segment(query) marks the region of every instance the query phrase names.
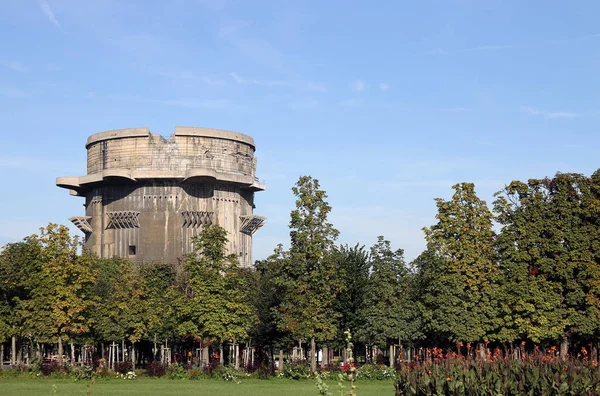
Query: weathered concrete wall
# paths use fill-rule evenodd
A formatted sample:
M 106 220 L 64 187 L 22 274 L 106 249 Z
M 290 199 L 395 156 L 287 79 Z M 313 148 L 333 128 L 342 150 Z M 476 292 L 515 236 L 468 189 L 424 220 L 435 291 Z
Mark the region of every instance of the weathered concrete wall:
M 241 266 L 252 265 L 252 234 L 264 223 L 264 218 L 253 215 L 254 192 L 266 188 L 255 177 L 256 167 L 254 142 L 250 137 L 233 132 L 199 128 L 179 127 L 169 141 L 145 128 L 108 131 L 93 135 L 88 140 L 88 172 L 86 176 L 57 178 L 57 185 L 71 190 L 74 195 L 85 196 L 86 216 L 77 216 L 71 219 L 86 235 L 86 245 L 100 257 L 128 257 L 136 261 L 175 262 L 192 250 L 191 239 L 207 224 L 219 224 L 227 230 L 229 235 L 228 251 L 239 256 Z

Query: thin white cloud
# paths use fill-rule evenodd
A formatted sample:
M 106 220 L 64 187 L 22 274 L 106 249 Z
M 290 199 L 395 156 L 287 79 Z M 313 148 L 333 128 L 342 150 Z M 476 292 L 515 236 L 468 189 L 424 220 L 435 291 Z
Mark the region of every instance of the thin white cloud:
M 346 107 L 356 107 L 361 105 L 361 102 L 355 99 L 347 99 L 340 102 L 340 105 Z
M 9 87 L 4 87 L 0 86 L 0 96 L 2 96 L 10 98 L 26 98 L 31 96 L 31 93 L 17 88 Z
M 425 52 L 426 55 L 444 55 L 448 53 L 447 51 L 440 48 L 434 48 Z
M 13 70 L 14 71 L 22 73 L 25 73 L 29 71 L 29 68 L 26 67 L 20 63 L 16 61 L 0 61 L 0 65 L 2 65 Z
M 531 107 L 521 106 L 520 111 L 528 114 L 534 116 L 540 116 L 548 119 L 567 118 L 576 118 L 582 115 L 579 113 L 564 111 L 553 111 L 555 112 L 546 111 Z
M 361 80 L 354 80 L 356 81 L 352 81 L 350 85 L 353 90 L 357 92 L 364 92 L 367 88 L 367 84 Z
M 248 79 L 244 78 L 235 72 L 231 72 L 230 75 L 238 84 L 245 85 L 259 85 L 271 87 L 276 86 L 291 86 L 291 83 L 289 81 L 279 80 L 268 80 L 252 79 Z
M 198 75 L 194 73 L 187 71 L 174 72 L 168 71 L 161 71 L 156 73 L 156 74 L 169 79 L 174 80 L 183 80 L 187 82 L 196 82 L 208 85 L 215 86 L 222 86 L 227 84 L 224 80 L 203 75 Z
M 226 109 L 230 110 L 235 109 L 240 109 L 241 107 L 225 99 L 203 99 L 187 98 L 165 99 L 153 99 L 135 95 L 119 94 L 115 95 L 110 95 L 105 98 L 113 100 L 162 105 L 170 106 L 193 109 L 211 109 L 215 110 Z M 94 92 L 92 97 L 98 97 Z
M 242 85 L 253 85 L 271 87 L 285 87 L 309 91 L 326 92 L 327 90 L 326 86 L 312 81 L 302 81 L 280 80 L 274 80 L 254 79 L 242 77 L 238 72 L 230 72 L 229 74 L 236 83 Z
M 455 107 L 443 108 L 439 110 L 443 112 L 458 113 L 468 112 L 472 111 L 472 109 L 458 106 L 459 107 Z
M 42 11 L 49 20 L 64 33 L 64 31 L 61 25 L 58 20 L 57 20 L 53 11 L 45 0 L 41 0 L 39 4 L 40 7 Z
M 491 51 L 507 49 L 513 48 L 513 46 L 511 45 L 481 45 L 483 46 L 478 46 L 474 47 L 466 48 L 460 50 L 457 52 L 468 52 L 487 51 Z
M 387 92 L 390 88 L 389 84 L 388 84 L 384 82 L 383 82 L 379 84 L 379 87 L 382 92 Z
M 456 53 L 481 52 L 482 51 L 496 51 L 501 50 L 510 49 L 515 46 L 507 44 L 505 45 L 484 45 L 464 48 L 452 51 L 439 48 L 434 48 L 424 52 L 427 55 L 446 55 Z
M 220 99 L 216 100 L 206 100 L 184 99 L 169 99 L 165 100 L 151 100 L 152 103 L 160 104 L 179 107 L 190 108 L 220 109 L 229 108 L 230 106 L 229 101 Z

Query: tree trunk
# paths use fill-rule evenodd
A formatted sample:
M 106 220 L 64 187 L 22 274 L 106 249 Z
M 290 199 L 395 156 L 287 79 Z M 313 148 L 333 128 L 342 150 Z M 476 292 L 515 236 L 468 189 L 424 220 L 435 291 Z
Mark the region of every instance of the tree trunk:
M 121 356 L 122 354 L 121 362 L 125 362 L 126 358 L 126 357 L 125 340 L 122 340 L 122 352 Z
M 224 348 L 222 343 L 220 344 L 219 357 L 219 362 L 221 366 L 223 366 L 224 360 Z
M 389 366 L 390 368 L 394 368 L 395 366 L 395 348 L 392 342 L 389 348 Z
M 235 361 L 234 366 L 237 369 L 239 369 L 239 345 L 240 344 L 236 343 L 234 345 L 234 351 Z
M 63 345 L 62 340 L 60 336 L 58 336 L 58 348 L 59 362 L 61 366 L 63 363 Z
M 316 348 L 315 339 L 313 336 L 311 339 L 311 372 L 313 375 L 316 371 Z
M 0 344 L 0 370 L 2 370 L 4 365 L 4 343 Z
M 283 349 L 280 349 L 279 352 L 279 367 L 278 369 L 279 373 L 282 373 L 284 368 L 284 354 Z
M 17 356 L 16 347 L 16 336 L 13 335 L 11 338 L 11 353 L 10 364 L 11 366 L 16 365 L 16 354 Z
M 156 360 L 156 356 L 158 351 L 157 350 L 157 338 L 155 334 L 154 337 L 154 342 L 153 357 L 152 361 L 154 361 Z
M 136 367 L 136 363 L 135 346 L 135 342 L 132 341 L 131 361 L 132 363 L 132 370 L 135 371 Z
M 567 334 L 565 334 L 562 339 L 560 347 L 560 356 L 561 360 L 565 361 L 567 359 L 569 344 L 569 338 Z
M 75 364 L 75 348 L 73 343 L 71 341 L 70 345 L 71 359 L 71 366 L 74 366 Z
M 329 359 L 328 361 L 329 355 L 329 351 L 327 347 L 328 346 L 323 346 L 322 351 L 322 366 L 327 366 L 329 363 Z
M 487 359 L 486 347 L 485 347 L 484 343 L 479 343 L 479 350 L 480 358 L 484 361 L 488 360 Z

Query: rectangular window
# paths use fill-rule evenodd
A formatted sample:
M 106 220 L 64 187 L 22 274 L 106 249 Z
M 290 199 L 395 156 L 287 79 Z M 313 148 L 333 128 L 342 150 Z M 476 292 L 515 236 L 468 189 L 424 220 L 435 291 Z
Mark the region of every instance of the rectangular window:
M 129 248 L 129 256 L 136 256 L 136 246 L 134 245 L 130 245 Z

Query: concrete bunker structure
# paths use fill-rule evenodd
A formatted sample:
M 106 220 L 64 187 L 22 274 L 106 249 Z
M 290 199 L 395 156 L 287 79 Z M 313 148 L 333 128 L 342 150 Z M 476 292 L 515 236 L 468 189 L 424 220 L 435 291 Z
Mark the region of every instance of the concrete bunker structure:
M 216 129 L 189 127 L 176 127 L 169 140 L 157 134 L 152 134 L 148 128 L 137 128 L 114 130 L 92 134 L 87 141 L 87 176 L 57 177 L 56 186 L 68 189 L 72 195 L 85 197 L 85 216 L 76 216 L 69 218 L 85 235 L 85 245 L 97 256 L 105 258 L 116 256 L 129 258 L 134 261 L 174 263 L 193 250 L 192 239 L 204 225 L 217 224 L 228 231 L 228 251 L 239 256 L 240 267 L 252 266 L 252 235 L 265 223 L 265 218 L 253 214 L 255 192 L 264 190 L 265 186 L 256 176 L 255 144 L 251 137 L 239 133 Z

